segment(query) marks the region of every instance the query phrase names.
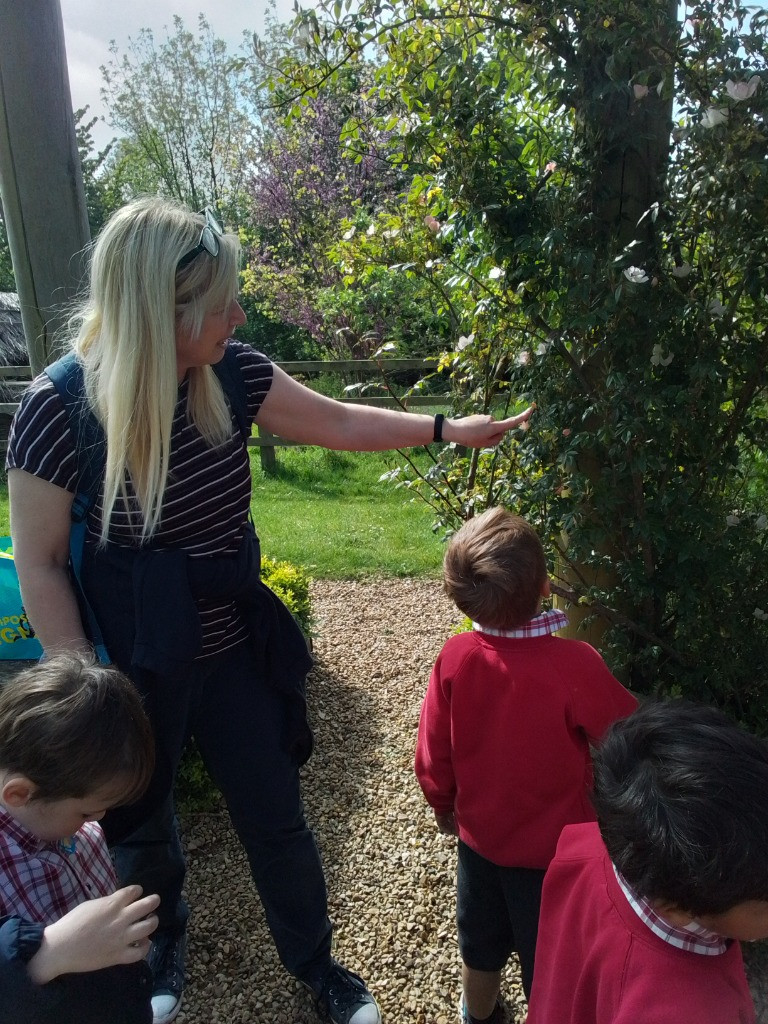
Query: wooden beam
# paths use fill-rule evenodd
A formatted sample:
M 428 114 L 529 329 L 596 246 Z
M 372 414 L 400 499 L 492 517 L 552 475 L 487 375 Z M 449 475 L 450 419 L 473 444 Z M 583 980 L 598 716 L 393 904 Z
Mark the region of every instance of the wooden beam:
M 402 370 L 419 369 L 436 369 L 440 360 L 436 358 L 388 358 L 380 361 L 374 360 L 324 360 L 290 361 L 281 362 L 277 364 L 289 374 L 302 373 L 331 373 L 378 372 L 382 370 L 388 373 Z
M 83 251 L 90 237 L 68 77 L 60 0 L 0 0 L 0 191 L 31 366 L 36 374 L 56 356 L 56 333 L 66 320 L 66 307 L 83 283 Z

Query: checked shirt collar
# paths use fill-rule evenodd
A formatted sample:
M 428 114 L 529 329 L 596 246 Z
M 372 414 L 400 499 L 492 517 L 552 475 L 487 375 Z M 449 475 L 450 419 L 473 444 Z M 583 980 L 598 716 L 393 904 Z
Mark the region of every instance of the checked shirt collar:
M 475 622 L 472 623 L 472 630 L 494 636 L 520 639 L 545 636 L 554 633 L 568 625 L 568 617 L 561 611 L 552 609 L 540 613 L 522 626 L 507 630 L 488 627 Z
M 721 955 L 726 952 L 728 945 L 723 937 L 694 922 L 684 926 L 674 926 L 658 914 L 648 901 L 634 892 L 615 866 L 612 865 L 618 884 L 630 905 L 637 915 L 652 932 L 664 941 L 677 948 L 702 955 L 711 956 Z

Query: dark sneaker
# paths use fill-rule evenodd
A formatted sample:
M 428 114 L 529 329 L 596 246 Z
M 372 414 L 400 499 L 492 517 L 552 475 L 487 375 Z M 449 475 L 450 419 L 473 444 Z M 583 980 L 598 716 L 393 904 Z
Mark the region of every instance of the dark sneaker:
M 497 1001 L 493 1011 L 490 1017 L 483 1020 L 480 1024 L 504 1024 L 504 1012 L 501 1003 Z M 473 1018 L 468 1012 L 462 995 L 459 1005 L 459 1016 L 461 1024 L 475 1024 L 478 1018 Z
M 175 1019 L 180 1010 L 185 976 L 184 969 L 186 946 L 186 931 L 177 936 L 170 933 L 160 933 L 154 941 L 147 961 L 153 973 L 153 988 L 151 1001 L 153 1016 L 153 1024 L 168 1024 Z
M 377 1004 L 359 976 L 347 970 L 334 960 L 322 983 L 319 993 L 315 992 L 318 1008 L 335 1024 L 381 1024 L 381 1019 Z

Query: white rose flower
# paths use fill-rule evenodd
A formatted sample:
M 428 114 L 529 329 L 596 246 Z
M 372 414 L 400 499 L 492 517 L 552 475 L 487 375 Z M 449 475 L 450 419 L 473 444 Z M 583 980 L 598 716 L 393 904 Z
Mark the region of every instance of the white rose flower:
M 674 358 L 674 354 L 670 352 L 666 357 L 662 356 L 663 349 L 661 345 L 657 343 L 653 347 L 652 354 L 650 358 L 651 364 L 655 366 L 668 366 Z
M 726 122 L 729 116 L 729 111 L 727 107 L 710 107 L 703 113 L 701 124 L 706 129 L 711 129 Z
M 647 273 L 641 268 L 630 266 L 623 270 L 624 276 L 631 282 L 635 284 L 640 284 L 648 282 L 649 279 Z
M 749 80 L 736 82 L 732 80 L 726 81 L 726 90 L 730 98 L 735 102 L 740 102 L 753 96 L 760 83 L 760 79 L 758 75 L 753 75 Z

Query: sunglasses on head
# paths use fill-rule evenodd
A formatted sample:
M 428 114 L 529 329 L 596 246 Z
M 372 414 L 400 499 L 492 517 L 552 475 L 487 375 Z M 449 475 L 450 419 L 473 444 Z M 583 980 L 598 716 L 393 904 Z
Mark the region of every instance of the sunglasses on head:
M 188 252 L 181 257 L 177 264 L 177 272 L 193 261 L 200 253 L 204 251 L 214 258 L 218 256 L 220 249 L 219 239 L 224 235 L 223 229 L 219 223 L 211 207 L 207 207 L 204 212 L 205 224 L 202 230 L 198 244 Z

